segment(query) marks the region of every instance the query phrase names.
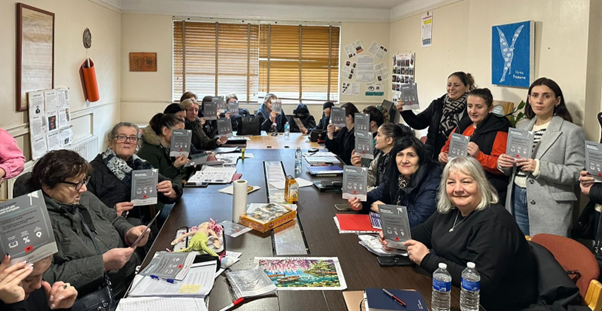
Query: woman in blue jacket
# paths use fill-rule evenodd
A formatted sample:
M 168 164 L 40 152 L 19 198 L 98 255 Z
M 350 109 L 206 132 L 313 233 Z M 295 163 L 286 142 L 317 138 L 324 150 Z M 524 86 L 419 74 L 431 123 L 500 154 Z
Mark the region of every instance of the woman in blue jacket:
M 389 168 L 387 172 L 389 182 L 380 184 L 376 189 L 368 192 L 367 201 L 362 203 L 358 198 L 349 199 L 348 202 L 352 209 L 365 212 L 371 211 L 378 212 L 378 205 L 383 204 L 406 206 L 408 213 L 410 226 L 413 227 L 424 222 L 436 211 L 437 199 L 437 193 L 441 179 L 442 168 L 430 158 L 423 143 L 415 137 L 405 137 L 396 141 L 395 145 L 390 153 L 395 156 L 395 161 L 390 161 Z

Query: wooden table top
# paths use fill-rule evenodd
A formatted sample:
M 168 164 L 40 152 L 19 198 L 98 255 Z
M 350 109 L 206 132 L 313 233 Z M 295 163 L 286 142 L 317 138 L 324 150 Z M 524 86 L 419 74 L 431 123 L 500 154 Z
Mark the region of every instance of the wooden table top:
M 341 213 L 334 208 L 334 204 L 345 202 L 338 193 L 321 193 L 314 187 L 305 187 L 300 189 L 298 205 L 298 214 L 309 249 L 309 257 L 338 257 L 347 285 L 347 290 L 362 290 L 368 287 L 387 288 L 415 289 L 421 292 L 429 308 L 431 296 L 431 276 L 418 267 L 380 267 L 376 260 L 376 256 L 364 249 L 355 234 L 339 234 L 333 219 L 336 213 Z M 226 185 L 211 185 L 206 188 L 185 188 L 183 197 L 169 215 L 144 262 L 143 267 L 149 262 L 155 251 L 166 250 L 170 245 L 179 227 L 198 225 L 212 218 L 219 223 L 224 220 L 232 220 L 232 196 L 217 192 Z M 281 310 L 285 311 L 308 310 L 347 311 L 342 291 L 280 291 L 277 296 L 266 297 L 245 302 L 235 310 Z M 280 160 L 288 173 L 294 172 L 294 149 L 288 149 L 263 149 L 247 150 L 254 154 L 254 158 L 238 161 L 237 170 L 250 185 L 261 186 L 260 190 L 249 194 L 248 202 L 267 202 L 266 185 L 263 169 L 263 161 Z M 254 257 L 274 257 L 271 232 L 262 233 L 251 231 L 236 238 L 226 237 L 226 250 L 242 252 L 241 260 L 231 267 L 235 270 L 253 268 Z M 218 310 L 227 305 L 233 300 L 223 273 L 216 280 L 209 299 L 209 310 Z M 452 288 L 452 309 L 459 310 L 459 289 Z M 305 161 L 299 177 L 312 180 L 306 169 Z M 278 141 L 286 138 L 277 137 Z M 321 179 L 338 179 L 333 177 Z
M 302 150 L 313 148 L 324 148 L 324 146 L 317 143 L 309 142 L 309 135 L 304 135 L 300 133 L 290 133 L 289 137 L 285 137 L 283 133 L 280 133 L 276 136 L 249 136 L 251 140 L 247 142 L 246 149 L 295 149 L 299 146 Z

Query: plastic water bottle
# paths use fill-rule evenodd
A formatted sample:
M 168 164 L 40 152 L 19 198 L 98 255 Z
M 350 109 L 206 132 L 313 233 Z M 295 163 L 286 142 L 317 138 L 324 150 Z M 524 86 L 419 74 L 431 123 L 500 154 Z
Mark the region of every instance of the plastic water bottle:
M 444 263 L 439 263 L 438 268 L 433 274 L 433 285 L 431 307 L 431 311 L 449 311 L 450 309 L 451 295 L 450 297 L 451 289 L 451 284 L 452 278 L 447 269 L 447 265 Z
M 301 147 L 297 147 L 295 154 L 295 170 L 296 172 L 300 172 L 302 168 L 302 152 L 300 148 Z
M 480 293 L 480 276 L 478 272 L 475 268 L 475 263 L 471 262 L 467 262 L 467 268 L 464 269 L 462 273 L 461 285 L 460 302 L 460 309 L 463 311 L 479 311 Z
M 288 121 L 287 121 L 284 127 L 284 135 L 285 137 L 289 137 L 290 131 L 290 125 Z

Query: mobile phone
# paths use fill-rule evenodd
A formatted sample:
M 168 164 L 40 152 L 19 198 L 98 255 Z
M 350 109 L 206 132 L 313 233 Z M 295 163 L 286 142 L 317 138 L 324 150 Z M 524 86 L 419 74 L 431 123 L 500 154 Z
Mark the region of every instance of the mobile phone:
M 347 204 L 335 204 L 335 209 L 340 210 L 338 211 L 343 211 L 352 210 L 350 206 Z
M 382 266 L 408 266 L 412 265 L 412 261 L 408 257 L 404 256 L 378 256 L 377 258 L 377 262 Z

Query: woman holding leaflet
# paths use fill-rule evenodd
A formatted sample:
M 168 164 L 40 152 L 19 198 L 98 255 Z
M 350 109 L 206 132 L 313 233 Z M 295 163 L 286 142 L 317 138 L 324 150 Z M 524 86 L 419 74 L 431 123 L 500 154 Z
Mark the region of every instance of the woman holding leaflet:
M 440 151 L 453 129 L 456 128 L 459 122 L 462 118 L 467 116 L 466 107 L 467 93 L 474 88 L 474 79 L 470 73 L 458 71 L 451 74 L 447 80 L 446 94 L 432 101 L 430 105 L 423 111 L 417 115 L 411 110 L 403 110 L 404 105 L 403 101 L 398 101 L 397 108 L 406 123 L 413 129 L 424 129 L 428 127 L 427 139 L 425 143 L 429 155 L 433 160 L 437 160 Z
M 573 190 L 575 184 L 579 183 L 579 174 L 585 163 L 584 148 L 585 135 L 582 128 L 572 123 L 572 117 L 566 106 L 562 91 L 556 82 L 547 78 L 539 78 L 531 84 L 528 93 L 525 110 L 525 114 L 529 121 L 518 123 L 517 127 L 534 133 L 532 159 L 518 159 L 503 153 L 498 159 L 498 168 L 504 173 L 511 176 L 507 190 L 506 209 L 513 213 L 519 226 L 525 235 L 534 235 L 540 233 L 547 233 L 568 236 L 572 220 L 572 209 L 577 198 Z

